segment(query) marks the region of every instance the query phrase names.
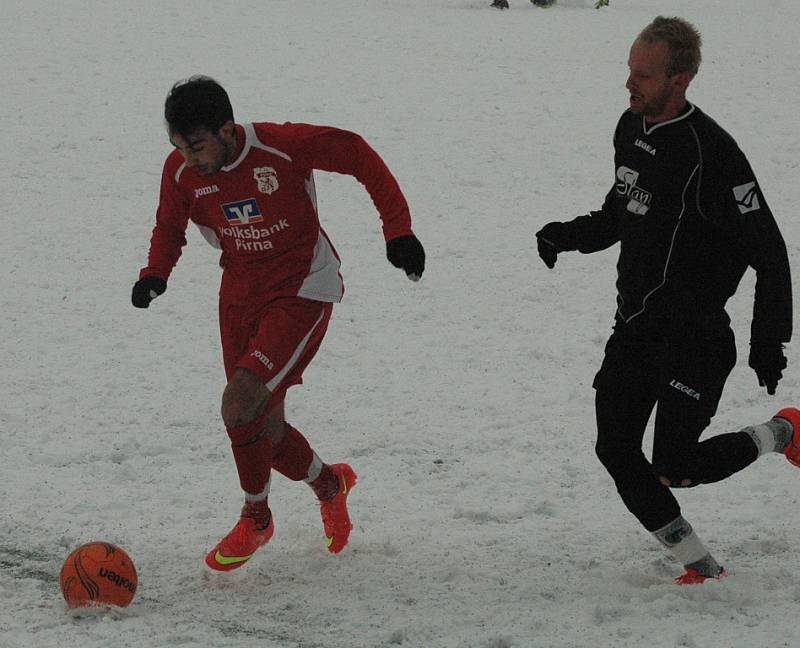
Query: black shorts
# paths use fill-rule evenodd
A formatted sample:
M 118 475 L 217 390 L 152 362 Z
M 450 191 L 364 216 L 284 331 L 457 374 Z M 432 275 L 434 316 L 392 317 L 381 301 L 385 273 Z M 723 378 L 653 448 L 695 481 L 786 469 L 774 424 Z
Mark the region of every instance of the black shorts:
M 626 394 L 649 394 L 663 411 L 669 411 L 672 419 L 691 426 L 705 428 L 715 413 L 726 381 L 736 362 L 736 348 L 733 332 L 727 326 L 699 339 L 677 340 L 648 338 L 644 339 L 627 333 L 624 325 L 618 325 L 607 343 L 603 363 L 593 382 L 594 388 L 608 394 L 618 394 L 623 402 Z

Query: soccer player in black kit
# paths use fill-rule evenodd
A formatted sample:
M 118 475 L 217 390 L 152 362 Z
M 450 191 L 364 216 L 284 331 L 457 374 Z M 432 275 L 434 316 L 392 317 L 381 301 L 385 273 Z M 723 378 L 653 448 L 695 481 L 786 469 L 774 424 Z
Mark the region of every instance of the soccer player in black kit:
M 700 65 L 700 33 L 683 19 L 658 17 L 639 34 L 629 53 L 630 108 L 620 118 L 614 135 L 615 181 L 600 210 L 567 222 L 550 222 L 537 233 L 538 253 L 550 269 L 561 251 L 595 252 L 620 243 L 614 328 L 593 385 L 596 391 L 597 455 L 610 474 L 626 507 L 686 568 L 675 582 L 690 585 L 726 575 L 685 519 L 671 489 L 721 481 L 745 467 L 766 452 L 783 452 L 790 462 L 800 467 L 800 409 L 784 408 L 767 422 L 698 441 L 715 413 L 726 380 L 736 362 L 736 347 L 725 306 L 749 265 L 757 272 L 748 363 L 769 394 L 773 394 L 787 364 L 783 350 L 792 333 L 791 279 L 786 246 L 748 162 L 730 135 L 684 96 Z M 643 434 L 655 408 L 652 464 L 642 452 Z

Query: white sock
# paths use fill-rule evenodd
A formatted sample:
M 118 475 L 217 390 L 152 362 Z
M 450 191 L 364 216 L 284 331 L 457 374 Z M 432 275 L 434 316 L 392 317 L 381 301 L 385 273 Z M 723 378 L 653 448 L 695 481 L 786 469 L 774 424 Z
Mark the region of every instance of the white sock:
M 321 472 L 322 467 L 323 463 L 319 457 L 316 452 L 312 451 L 312 460 L 309 466 L 308 473 L 304 481 L 309 484 L 318 478 Z
M 747 427 L 741 430 L 750 436 L 758 451 L 759 456 L 771 452 L 782 452 L 791 439 L 793 432 L 792 426 L 788 421 L 778 418 L 774 418 L 762 424 Z
M 708 564 L 709 574 L 715 576 L 720 572 L 712 573 L 714 566 L 718 567 L 716 562 L 695 533 L 690 523 L 681 516 L 677 518 L 652 534 L 662 545 L 669 549 L 674 556 L 685 566 L 694 566 L 699 563 Z
M 245 500 L 248 502 L 256 502 L 267 499 L 270 489 L 271 479 L 268 479 L 264 488 L 260 493 L 249 493 L 245 491 Z

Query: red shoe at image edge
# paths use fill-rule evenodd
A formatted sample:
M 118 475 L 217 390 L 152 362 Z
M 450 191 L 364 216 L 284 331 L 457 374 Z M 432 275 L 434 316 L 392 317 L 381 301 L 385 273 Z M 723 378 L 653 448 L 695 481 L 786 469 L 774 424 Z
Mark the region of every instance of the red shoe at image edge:
M 783 452 L 789 462 L 800 468 L 800 409 L 788 407 L 781 410 L 773 417 L 777 418 L 781 418 L 788 421 L 791 425 L 793 430 L 793 435 Z

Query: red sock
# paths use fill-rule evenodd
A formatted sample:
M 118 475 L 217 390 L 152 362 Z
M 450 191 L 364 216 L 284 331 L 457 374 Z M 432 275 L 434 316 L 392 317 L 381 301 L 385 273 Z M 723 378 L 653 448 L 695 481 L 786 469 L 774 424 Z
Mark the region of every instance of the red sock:
M 264 428 L 264 417 L 260 417 L 245 425 L 227 428 L 240 481 L 240 485 L 247 495 L 267 495 L 266 491 L 269 478 L 272 459 L 272 443 Z
M 306 438 L 296 429 L 288 423 L 284 423 L 284 435 L 282 440 L 274 449 L 272 466 L 279 472 L 294 481 L 300 481 L 307 478 L 309 469 L 313 459 L 313 452 Z
M 337 476 L 328 464 L 323 464 L 319 477 L 309 483 L 318 499 L 322 501 L 327 501 L 332 499 L 339 491 L 339 484 Z
M 273 458 L 273 468 L 293 481 L 309 480 L 309 471 L 315 456 L 306 438 L 296 428 L 285 422 L 285 434 L 280 444 L 275 448 Z M 330 500 L 338 491 L 338 479 L 329 465 L 321 463 L 319 474 L 312 480 L 308 482 L 319 500 Z

